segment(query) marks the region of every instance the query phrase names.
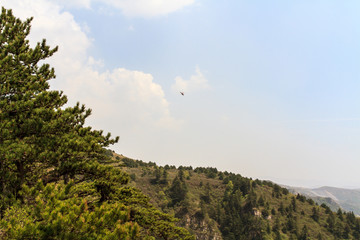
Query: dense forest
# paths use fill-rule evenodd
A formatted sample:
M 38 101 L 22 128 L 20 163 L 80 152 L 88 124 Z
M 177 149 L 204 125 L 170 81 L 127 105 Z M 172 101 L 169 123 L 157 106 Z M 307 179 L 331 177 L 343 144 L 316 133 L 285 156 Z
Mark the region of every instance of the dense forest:
M 55 78 L 55 70 L 43 61 L 56 53 L 58 47 L 52 48 L 44 40 L 31 49 L 28 39 L 32 18 L 23 21 L 13 16 L 12 11 L 2 8 L 0 28 L 0 239 L 247 239 L 360 239 L 360 220 L 351 212 L 333 211 L 325 204 L 319 205 L 303 196 L 291 194 L 288 190 L 268 181 L 256 180 L 228 172 L 221 172 L 212 167 L 158 166 L 154 163 L 131 159 L 115 153 L 108 148 L 119 139 L 84 125 L 92 111 L 79 103 L 72 107 L 65 106 L 68 98 L 62 92 L 49 90 L 49 81 Z
M 212 167 L 200 167 L 196 168 L 180 166 L 157 166 L 154 162 L 146 163 L 140 160 L 134 160 L 112 152 L 108 150 L 108 154 L 113 156 L 114 166 L 121 168 L 131 176 L 130 186 L 135 186 L 151 197 L 151 202 L 161 210 L 175 216 L 180 219 L 180 225 L 186 228 L 199 239 L 295 239 L 299 240 L 312 239 L 360 239 L 360 219 L 351 212 L 345 212 L 340 209 L 334 212 L 325 204 L 318 205 L 314 200 L 299 194 L 293 195 L 286 189 L 272 182 L 243 177 L 239 174 L 219 171 Z

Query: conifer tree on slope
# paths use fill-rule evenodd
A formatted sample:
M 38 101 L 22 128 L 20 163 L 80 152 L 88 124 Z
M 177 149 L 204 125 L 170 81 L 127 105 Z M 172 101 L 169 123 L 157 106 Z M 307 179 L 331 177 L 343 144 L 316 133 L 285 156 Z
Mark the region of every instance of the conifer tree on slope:
M 118 141 L 118 137 L 111 139 L 109 134 L 104 136 L 101 131 L 92 130 L 91 127 L 84 127 L 85 120 L 92 111 L 78 104 L 74 107 L 61 108 L 67 103 L 67 97 L 60 91 L 50 91 L 48 81 L 55 77 L 54 70 L 47 64 L 38 65 L 39 61 L 43 60 L 51 56 L 57 51 L 57 47 L 51 49 L 44 40 L 31 49 L 26 38 L 30 30 L 31 18 L 23 22 L 13 16 L 11 11 L 7 11 L 3 8 L 1 13 L 0 36 L 0 149 L 1 166 L 0 171 L 0 187 L 1 199 L 5 196 L 16 196 L 22 184 L 35 182 L 37 178 L 47 176 L 47 180 L 63 178 L 66 182 L 77 174 L 81 174 L 85 177 L 102 177 L 105 169 L 99 165 L 97 160 L 105 159 L 104 148 Z M 120 179 L 123 174 L 119 173 L 119 180 L 125 183 L 126 179 Z
M 92 111 L 80 105 L 64 108 L 68 98 L 61 92 L 49 90 L 48 81 L 55 77 L 54 70 L 47 63 L 39 66 L 39 62 L 51 56 L 57 51 L 57 47 L 51 49 L 44 40 L 31 49 L 27 38 L 30 31 L 32 17 L 24 22 L 13 16 L 12 11 L 1 8 L 0 23 L 0 238 L 21 239 L 34 235 L 33 239 L 57 239 L 61 234 L 62 239 L 89 239 L 104 238 L 94 227 L 86 227 L 96 214 L 96 208 L 116 216 L 109 219 L 117 224 L 108 224 L 109 228 L 101 229 L 107 233 L 132 234 L 128 238 L 135 239 L 140 236 L 136 232 L 165 239 L 192 239 L 191 235 L 184 229 L 176 227 L 173 223 L 176 219 L 155 209 L 150 205 L 147 197 L 134 188 L 123 186 L 129 179 L 127 175 L 119 169 L 101 163 L 106 157 L 104 148 L 118 141 L 118 136 L 114 140 L 108 133 L 105 137 L 102 132 L 84 126 L 85 120 Z M 75 208 L 84 210 L 64 213 L 64 207 L 67 203 L 80 204 Z M 95 211 L 88 220 L 80 216 L 87 211 Z M 76 200 L 80 196 L 91 201 L 81 203 Z M 87 238 L 87 231 L 95 231 L 89 234 L 94 237 Z M 65 219 L 67 225 L 57 223 Z M 116 209 L 120 209 L 121 214 L 115 213 Z M 72 221 L 72 218 L 82 221 Z M 114 230 L 119 226 L 119 232 Z M 137 230 L 136 224 L 141 227 Z M 49 185 L 44 188 L 42 184 Z M 127 221 L 131 224 L 124 225 Z

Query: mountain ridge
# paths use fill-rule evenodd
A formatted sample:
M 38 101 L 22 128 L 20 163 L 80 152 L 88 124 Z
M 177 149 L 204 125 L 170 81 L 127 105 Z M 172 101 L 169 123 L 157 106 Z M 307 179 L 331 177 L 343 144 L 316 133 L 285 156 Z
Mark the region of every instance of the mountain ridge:
M 249 178 L 226 171 L 222 172 L 213 167 L 199 167 L 193 168 L 189 166 L 159 166 L 152 162 L 147 163 L 141 160 L 135 160 L 112 152 L 115 167 L 119 167 L 131 177 L 130 186 L 138 188 L 145 194 L 149 196 L 151 203 L 165 213 L 171 214 L 179 219 L 178 226 L 183 227 L 196 236 L 196 239 L 262 239 L 266 240 L 277 239 L 360 239 L 360 218 L 356 218 L 353 212 L 344 212 L 337 207 L 336 202 L 330 198 L 320 198 L 316 200 L 299 193 L 293 194 L 286 188 L 270 181 Z M 329 206 L 334 205 L 333 209 Z
M 329 198 L 336 202 L 340 208 L 346 211 L 354 212 L 354 214 L 360 216 L 360 189 L 351 189 L 335 187 L 328 186 L 324 186 L 317 188 L 309 188 L 299 187 L 287 186 L 283 185 L 293 193 L 299 193 L 314 199 L 317 202 L 321 202 L 323 199 L 320 198 Z

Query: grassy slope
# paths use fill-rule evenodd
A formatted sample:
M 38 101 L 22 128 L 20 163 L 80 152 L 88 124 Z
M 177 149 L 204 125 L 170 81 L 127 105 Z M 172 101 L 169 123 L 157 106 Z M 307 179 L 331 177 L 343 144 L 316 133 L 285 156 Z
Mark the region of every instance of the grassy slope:
M 181 203 L 170 208 L 169 204 L 171 200 L 167 194 L 170 184 L 178 173 L 178 169 L 173 168 L 168 170 L 168 184 L 155 184 L 151 182 L 154 178 L 155 164 L 144 164 L 144 166 L 130 167 L 126 167 L 121 163 L 122 155 L 114 154 L 114 158 L 121 161 L 113 164 L 121 166 L 124 171 L 133 176 L 133 180 L 129 184 L 142 190 L 145 194 L 149 196 L 152 204 L 166 212 L 173 214 L 180 218 L 180 225 L 187 227 L 200 239 L 208 239 L 215 236 L 215 239 L 221 239 L 221 234 L 219 230 L 219 224 L 207 214 L 197 225 L 193 221 L 195 214 L 201 210 L 200 205 L 201 196 L 205 194 L 205 186 L 209 183 L 211 190 L 211 201 L 206 206 L 208 209 L 216 207 L 221 202 L 225 192 L 226 186 L 218 176 L 214 178 L 209 178 L 203 173 L 197 173 L 192 170 L 185 170 L 185 181 L 188 188 L 188 192 L 185 200 L 188 211 L 186 214 L 179 214 L 181 211 Z M 280 225 L 282 239 L 290 239 L 292 234 L 284 229 L 288 221 L 288 217 L 289 213 L 280 214 L 278 210 L 282 202 L 285 209 L 292 208 L 292 199 L 297 196 L 290 193 L 286 194 L 274 195 L 274 188 L 271 183 L 269 185 L 260 183 L 254 188 L 258 201 L 261 196 L 265 202 L 256 208 L 261 212 L 267 208 L 270 215 L 268 218 L 261 216 L 260 217 L 264 227 L 263 232 L 266 233 L 266 226 L 268 222 L 273 230 L 277 217 Z M 323 207 L 316 205 L 310 199 L 296 199 L 296 211 L 291 211 L 292 219 L 295 219 L 297 232 L 300 234 L 305 224 L 307 226 L 310 239 L 317 239 L 320 232 L 323 239 L 335 239 L 333 235 L 326 229 L 328 215 Z M 311 217 L 314 206 L 319 214 L 319 221 L 317 222 Z M 266 235 L 268 239 L 275 239 L 276 235 L 272 230 Z M 271 209 L 274 209 L 275 214 L 271 214 Z M 348 239 L 356 239 L 351 237 Z
M 323 239 L 334 239 L 328 232 L 324 226 L 326 225 L 326 218 L 325 209 L 321 207 L 314 204 L 310 204 L 308 201 L 302 202 L 298 200 L 296 202 L 296 211 L 292 212 L 292 215 L 297 219 L 298 231 L 302 232 L 301 231 L 304 225 L 308 226 L 309 235 L 316 238 L 320 231 L 321 232 Z M 275 210 L 279 209 L 281 201 L 285 208 L 291 205 L 292 199 L 295 195 L 291 194 L 283 195 L 279 198 L 271 196 L 273 189 L 268 186 L 262 186 L 255 191 L 259 194 L 257 195 L 263 196 L 265 200 L 269 203 L 271 209 L 274 208 Z M 281 215 L 277 210 L 275 215 L 271 216 L 270 223 L 273 227 L 276 218 L 279 218 L 281 224 L 286 224 L 288 217 Z M 314 221 L 311 217 L 313 207 L 316 207 L 319 211 L 320 218 L 319 222 Z M 259 208 L 262 210 L 262 207 Z

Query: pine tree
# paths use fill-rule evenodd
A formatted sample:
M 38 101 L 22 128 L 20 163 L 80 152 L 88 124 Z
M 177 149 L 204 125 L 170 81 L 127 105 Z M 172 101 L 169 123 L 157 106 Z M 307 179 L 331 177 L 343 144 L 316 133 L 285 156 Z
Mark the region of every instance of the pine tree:
M 344 220 L 343 215 L 343 213 L 341 209 L 339 208 L 337 212 L 338 219 L 339 218 L 342 222 Z
M 100 131 L 84 126 L 86 118 L 90 116 L 91 110 L 78 103 L 73 107 L 64 107 L 68 100 L 61 91 L 50 91 L 48 81 L 55 78 L 55 72 L 49 65 L 40 63 L 57 52 L 57 47 L 51 49 L 44 40 L 32 49 L 26 38 L 30 31 L 32 18 L 22 21 L 14 16 L 11 10 L 1 9 L 0 21 L 0 239 L 150 239 L 154 237 L 160 239 L 193 239 L 188 230 L 175 226 L 176 218 L 158 211 L 149 203 L 149 199 L 138 190 L 125 185 L 129 180 L 128 175 L 119 169 L 105 163 L 109 157 L 106 153 L 106 147 L 117 142 L 119 137 L 111 138 L 110 134 L 105 135 Z
M 297 210 L 296 197 L 295 199 L 294 195 L 291 200 L 291 208 L 295 213 Z
M 184 180 L 180 180 L 185 178 L 181 177 L 183 176 L 183 171 L 179 171 L 178 176 L 175 177 L 172 183 L 172 184 L 168 190 L 168 194 L 172 200 L 171 205 L 173 206 L 178 203 L 184 200 L 188 191 L 187 186 Z
M 156 166 L 153 175 L 154 173 L 155 178 L 150 181 L 154 184 L 158 184 L 160 182 L 161 176 L 161 170 L 160 168 Z
M 163 169 L 162 178 L 160 182 L 162 184 L 166 184 L 167 186 L 168 182 L 168 174 L 167 169 L 163 168 L 165 169 Z
M 308 240 L 309 238 L 308 233 L 308 229 L 306 225 L 304 225 L 302 229 L 301 233 L 298 239 L 301 240 Z
M 25 38 L 29 34 L 31 18 L 23 22 L 13 17 L 11 10 L 7 11 L 2 7 L 0 30 L 0 143 L 0 159 L 1 157 L 0 178 L 1 208 L 4 209 L 5 199 L 7 197 L 15 196 L 23 183 L 31 178 L 30 172 L 39 173 L 39 171 L 33 171 L 41 157 L 34 159 L 34 156 L 39 154 L 39 147 L 37 143 L 37 135 L 44 134 L 41 130 L 44 121 L 43 118 L 52 118 L 53 112 L 49 111 L 43 106 L 61 107 L 67 100 L 59 92 L 54 92 L 47 94 L 42 94 L 42 89 L 48 89 L 47 80 L 54 77 L 54 70 L 49 68 L 46 64 L 40 67 L 36 66 L 39 61 L 52 55 L 58 48 L 50 49 L 46 44 L 45 40 L 40 44 L 39 42 L 35 48 L 30 50 L 28 42 Z M 56 98 L 57 102 L 51 103 L 50 98 Z
M 29 42 L 26 38 L 30 31 L 32 17 L 23 22 L 13 16 L 12 11 L 2 8 L 0 31 L 0 91 L 0 156 L 1 160 L 0 185 L 1 199 L 5 200 L 4 195 L 16 196 L 23 183 L 31 184 L 41 177 L 46 181 L 62 177 L 66 182 L 77 174 L 82 174 L 83 178 L 97 176 L 102 178 L 105 169 L 98 166 L 98 161 L 106 158 L 103 148 L 118 141 L 118 137 L 112 140 L 109 133 L 105 137 L 101 131 L 92 130 L 91 127 L 84 127 L 85 119 L 91 114 L 91 110 L 80 104 L 62 109 L 67 102 L 67 98 L 62 92 L 49 90 L 49 81 L 55 77 L 54 69 L 47 64 L 43 64 L 39 66 L 39 62 L 51 56 L 57 51 L 57 47 L 51 49 L 44 40 L 33 48 L 29 47 Z M 99 188 L 105 187 L 99 180 L 98 184 Z M 5 202 L 1 200 L 3 209 Z M 127 182 L 126 178 L 120 181 Z
M 24 202 L 33 202 L 32 204 L 22 205 L 20 206 L 16 205 L 6 211 L 3 218 L 0 222 L 2 228 L 6 234 L 2 237 L 6 239 L 104 239 L 137 239 L 139 236 L 139 224 L 130 222 L 130 208 L 119 202 L 108 203 L 93 207 L 90 211 L 88 203 L 91 199 L 77 197 L 74 193 L 74 183 L 70 181 L 68 185 L 60 184 L 47 184 L 45 187 L 40 180 L 33 188 L 23 187 L 22 192 Z
M 284 211 L 285 211 L 283 202 L 281 200 L 279 208 L 278 207 L 278 211 L 282 214 L 280 215 L 284 215 Z
M 319 214 L 319 213 L 316 207 L 313 207 L 312 209 L 312 213 L 311 218 L 315 220 L 314 221 L 318 222 L 320 217 Z

